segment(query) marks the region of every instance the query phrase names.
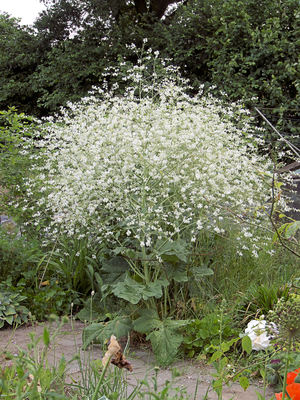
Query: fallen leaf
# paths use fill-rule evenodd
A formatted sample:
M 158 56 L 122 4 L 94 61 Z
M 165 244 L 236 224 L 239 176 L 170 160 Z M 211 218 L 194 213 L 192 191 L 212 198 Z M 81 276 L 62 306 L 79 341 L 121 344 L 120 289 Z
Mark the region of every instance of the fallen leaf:
M 119 368 L 125 368 L 131 372 L 132 372 L 133 369 L 131 364 L 125 358 L 122 352 L 122 349 L 115 337 L 113 334 L 110 339 L 110 342 L 108 346 L 108 349 L 104 356 L 102 360 L 102 364 L 105 368 L 107 364 L 107 363 L 111 362 L 112 364 L 117 366 Z

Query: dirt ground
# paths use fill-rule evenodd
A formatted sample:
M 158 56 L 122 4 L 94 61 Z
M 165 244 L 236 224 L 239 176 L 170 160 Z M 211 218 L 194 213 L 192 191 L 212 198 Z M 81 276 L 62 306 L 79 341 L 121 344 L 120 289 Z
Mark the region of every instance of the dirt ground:
M 158 384 L 161 389 L 167 380 L 171 380 L 172 370 L 174 367 L 178 370 L 180 374 L 176 379 L 176 386 L 185 387 L 187 392 L 194 400 L 202 400 L 212 379 L 211 374 L 212 370 L 196 362 L 186 361 L 178 361 L 170 367 L 166 369 L 160 369 L 158 372 Z M 50 363 L 55 364 L 63 354 L 67 361 L 71 360 L 74 356 L 80 352 L 82 361 L 101 359 L 102 357 L 100 346 L 96 346 L 83 352 L 81 348 L 82 342 L 82 332 L 84 324 L 75 320 L 74 322 L 65 324 L 60 331 L 54 343 L 51 342 L 48 359 Z M 33 327 L 21 327 L 16 330 L 6 329 L 0 331 L 0 356 L 5 350 L 17 354 L 19 349 L 26 349 L 31 340 L 29 334 L 34 332 L 37 337 L 41 336 L 44 328 L 44 324 L 39 324 Z M 133 387 L 146 376 L 149 378 L 154 375 L 155 360 L 150 350 L 130 349 L 126 357 L 133 366 L 133 372 L 127 372 L 126 378 L 129 384 Z M 256 392 L 262 393 L 262 387 L 252 384 L 245 392 L 238 384 L 234 383 L 229 387 L 224 387 L 223 400 L 257 400 Z M 80 377 L 80 369 L 78 365 L 78 361 L 72 361 L 68 366 L 68 378 L 77 381 Z M 209 399 L 213 400 L 217 399 L 216 393 L 209 389 Z M 267 395 L 267 399 L 271 399 L 273 393 L 268 388 Z M 196 397 L 194 398 L 195 389 L 197 385 L 198 380 L 198 388 Z

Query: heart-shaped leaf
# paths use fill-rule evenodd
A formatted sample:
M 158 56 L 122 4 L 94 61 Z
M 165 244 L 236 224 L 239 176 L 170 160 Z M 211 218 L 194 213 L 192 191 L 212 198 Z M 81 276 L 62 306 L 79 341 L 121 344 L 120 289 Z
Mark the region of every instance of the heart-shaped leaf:
M 103 342 L 107 339 L 112 335 L 116 336 L 117 339 L 123 336 L 127 336 L 132 329 L 132 322 L 130 318 L 122 316 L 114 318 L 115 319 L 105 323 L 94 323 L 88 326 L 84 329 L 82 337 L 83 343 L 83 348 L 86 349 L 88 345 L 92 343 L 92 342 L 99 343 Z

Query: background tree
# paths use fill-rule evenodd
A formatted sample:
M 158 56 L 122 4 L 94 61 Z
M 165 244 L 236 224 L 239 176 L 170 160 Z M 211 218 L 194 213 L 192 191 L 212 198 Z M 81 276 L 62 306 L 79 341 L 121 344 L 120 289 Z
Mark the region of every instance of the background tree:
M 225 101 L 243 100 L 248 107 L 258 106 L 286 137 L 292 140 L 294 144 L 300 145 L 300 111 L 299 107 L 300 95 L 300 65 L 299 61 L 300 47 L 300 3 L 296 0 L 285 0 L 278 2 L 267 0 L 261 3 L 254 0 L 224 0 L 190 0 L 187 4 L 179 8 L 172 18 L 172 22 L 162 31 L 156 26 L 155 33 L 157 37 L 161 36 L 159 46 L 163 53 L 172 57 L 175 62 L 192 82 L 193 86 L 197 88 L 200 83 L 205 83 L 207 87 L 214 85 L 213 93 L 221 97 L 225 91 Z M 269 140 L 273 139 L 271 130 Z
M 1 110 L 10 106 L 15 106 L 28 113 L 36 113 L 37 94 L 32 85 L 31 78 L 38 65 L 41 61 L 41 57 L 42 51 L 40 45 L 40 41 L 33 31 L 28 28 L 20 26 L 18 19 L 9 17 L 7 14 L 0 14 L 0 107 Z
M 147 46 L 160 52 L 161 57 L 171 58 L 197 91 L 201 83 L 207 88 L 212 87 L 215 95 L 225 97 L 226 102 L 242 100 L 249 109 L 258 106 L 286 137 L 300 147 L 299 131 L 300 69 L 299 57 L 300 51 L 300 5 L 298 0 L 266 1 L 259 3 L 255 0 L 187 0 L 150 0 L 41 0 L 48 8 L 41 13 L 34 26 L 35 32 L 19 27 L 16 21 L 8 26 L 15 31 L 16 40 L 11 40 L 12 34 L 1 36 L 0 56 L 3 60 L 1 108 L 16 105 L 23 111 L 41 115 L 52 113 L 69 100 L 75 101 L 86 95 L 93 85 L 101 85 L 103 70 L 122 61 L 133 63 L 137 60 L 130 49 L 131 43 L 141 48 L 144 38 L 148 39 Z M 274 140 L 271 131 L 268 140 Z M 173 12 L 168 7 L 173 5 Z

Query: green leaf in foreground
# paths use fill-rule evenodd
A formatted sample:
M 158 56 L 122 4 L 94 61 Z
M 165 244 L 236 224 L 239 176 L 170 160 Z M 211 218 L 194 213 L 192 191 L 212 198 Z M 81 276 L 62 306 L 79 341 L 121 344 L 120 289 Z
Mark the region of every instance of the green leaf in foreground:
M 183 340 L 183 336 L 177 330 L 188 322 L 181 320 L 175 321 L 168 319 L 160 320 L 155 310 L 144 310 L 141 317 L 134 321 L 133 325 L 135 330 L 141 333 L 148 333 L 147 340 L 151 341 L 152 348 L 155 355 L 156 359 L 160 365 L 168 365 L 173 361 L 177 353 L 179 347 Z
M 144 285 L 141 284 L 132 279 L 128 276 L 127 275 L 125 279 L 123 282 L 119 282 L 115 285 L 114 286 L 112 291 L 114 295 L 118 297 L 128 301 L 133 304 L 137 304 L 141 299 L 142 297 L 141 293 L 143 289 Z
M 157 251 L 158 255 L 165 261 L 171 263 L 177 263 L 181 261 L 185 263 L 187 262 L 188 258 L 188 250 L 186 246 L 186 242 L 185 241 L 181 239 L 176 239 L 178 240 L 171 241 L 167 241 L 161 240 L 156 243 Z
M 156 310 L 151 309 L 148 309 L 141 311 L 141 317 L 140 317 L 133 322 L 133 326 L 134 330 L 140 333 L 148 333 L 160 327 L 162 323 L 158 316 Z
M 223 352 L 221 350 L 217 350 L 212 356 L 210 360 L 211 363 L 213 363 L 213 362 L 218 360 L 219 359 L 223 356 Z
M 115 319 L 105 323 L 94 323 L 88 326 L 84 329 L 82 337 L 83 341 L 83 349 L 86 349 L 92 342 L 99 343 L 103 342 L 107 339 L 109 339 L 111 335 L 115 335 L 117 339 L 123 336 L 127 336 L 132 329 L 132 321 L 127 317 L 121 316 L 115 318 Z
M 193 278 L 197 281 L 203 280 L 202 279 L 203 277 L 210 276 L 214 274 L 214 271 L 210 268 L 203 266 L 205 267 L 196 267 L 192 269 Z
M 244 389 L 245 392 L 249 386 L 249 381 L 247 377 L 243 376 L 242 375 L 239 379 L 240 386 Z
M 48 347 L 50 342 L 50 336 L 49 331 L 45 326 L 43 333 L 43 341 L 46 347 Z
M 248 337 L 250 336 L 244 336 L 242 339 L 242 349 L 247 352 L 248 356 L 251 353 L 252 349 L 252 343 L 250 338 Z
M 169 281 L 172 279 L 177 282 L 186 282 L 188 281 L 187 270 L 185 265 L 183 264 L 174 264 L 166 263 L 165 267 L 165 273 Z
M 169 327 L 164 324 L 163 323 L 159 330 L 154 331 L 150 333 L 146 338 L 151 341 L 152 348 L 155 355 L 156 359 L 160 365 L 164 366 L 168 365 L 173 361 L 176 356 L 178 349 L 181 344 L 183 340 L 183 336 L 170 327 Z
M 288 224 L 286 229 L 285 236 L 288 239 L 294 236 L 299 229 L 300 231 L 300 221 L 295 221 L 293 222 Z

